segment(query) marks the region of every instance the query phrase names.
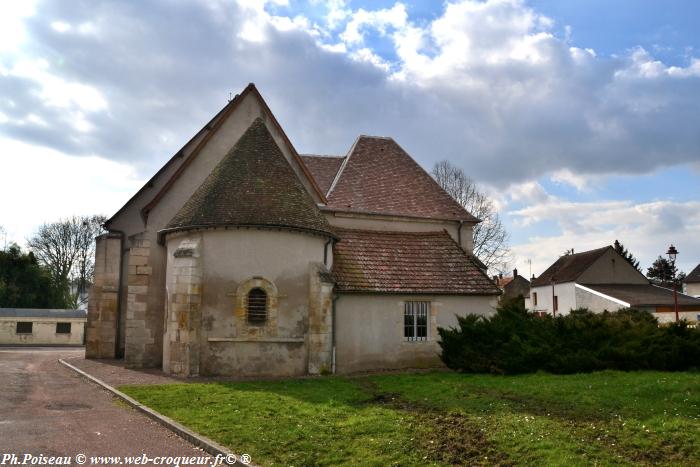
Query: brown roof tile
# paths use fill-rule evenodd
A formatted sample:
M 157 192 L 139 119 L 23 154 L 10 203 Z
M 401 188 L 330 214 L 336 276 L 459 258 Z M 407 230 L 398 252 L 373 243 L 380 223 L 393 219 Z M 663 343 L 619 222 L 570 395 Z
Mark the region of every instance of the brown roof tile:
M 286 227 L 333 234 L 330 226 L 282 153 L 262 119 L 258 118 L 254 122 L 167 225 L 164 231 L 213 226 L 263 226 Z
M 697 265 L 687 276 L 684 280 L 683 282 L 688 283 L 700 283 L 700 264 Z
M 672 290 L 649 284 L 611 285 L 585 284 L 584 286 L 593 290 L 629 303 L 632 307 L 637 306 L 674 306 L 674 294 Z M 696 298 L 681 293 L 677 293 L 679 306 L 696 306 L 700 311 L 700 299 Z
M 334 210 L 452 220 L 478 221 L 437 184 L 435 180 L 418 164 L 391 138 L 361 136 L 355 143 L 342 167 L 337 180 L 327 196 L 328 207 Z
M 336 232 L 341 239 L 334 245 L 334 257 L 333 272 L 338 290 L 342 292 L 408 293 L 480 295 L 496 295 L 501 292 L 457 244 L 446 231 L 428 232 L 394 232 L 340 229 L 336 228 Z
M 320 188 L 324 194 L 327 194 L 336 175 L 345 158 L 338 156 L 325 156 L 305 154 L 300 156 L 304 163 Z
M 562 256 L 538 277 L 532 280 L 531 287 L 537 287 L 551 284 L 552 282 L 557 283 L 571 282 L 575 280 L 612 246 L 608 246 L 603 248 Z

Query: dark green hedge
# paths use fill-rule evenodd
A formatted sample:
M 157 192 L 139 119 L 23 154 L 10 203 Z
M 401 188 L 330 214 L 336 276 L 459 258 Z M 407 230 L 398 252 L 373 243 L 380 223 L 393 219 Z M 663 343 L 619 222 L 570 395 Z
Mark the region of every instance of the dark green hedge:
M 474 316 L 458 317 L 458 328 L 438 329 L 441 339 L 441 358 L 448 367 L 461 372 L 514 374 L 535 372 L 540 370 L 560 374 L 586 372 L 608 369 L 681 371 L 700 367 L 700 330 L 688 327 L 685 321 L 666 326 L 659 326 L 655 318 L 646 312 L 631 310 L 595 314 L 585 310 L 576 310 L 565 316 L 555 317 L 539 317 L 529 313 L 519 303 L 507 303 L 499 307 L 496 314 L 490 318 Z

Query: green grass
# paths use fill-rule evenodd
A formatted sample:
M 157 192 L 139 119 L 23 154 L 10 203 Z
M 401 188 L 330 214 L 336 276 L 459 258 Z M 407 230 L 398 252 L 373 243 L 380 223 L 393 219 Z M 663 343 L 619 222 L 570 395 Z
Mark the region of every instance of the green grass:
M 541 374 L 508 377 L 440 372 L 348 378 L 337 377 L 269 382 L 186 384 L 121 387 L 123 391 L 147 405 L 238 452 L 250 454 L 255 462 L 264 465 L 377 465 L 594 465 L 700 465 L 700 373 L 608 372 L 564 376 Z

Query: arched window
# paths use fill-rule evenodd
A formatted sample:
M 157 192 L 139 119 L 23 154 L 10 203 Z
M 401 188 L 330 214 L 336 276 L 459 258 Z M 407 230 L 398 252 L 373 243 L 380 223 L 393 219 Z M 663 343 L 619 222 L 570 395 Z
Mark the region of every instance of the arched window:
M 253 324 L 264 324 L 267 318 L 267 310 L 268 300 L 267 293 L 262 288 L 256 287 L 249 291 L 247 299 L 247 322 Z

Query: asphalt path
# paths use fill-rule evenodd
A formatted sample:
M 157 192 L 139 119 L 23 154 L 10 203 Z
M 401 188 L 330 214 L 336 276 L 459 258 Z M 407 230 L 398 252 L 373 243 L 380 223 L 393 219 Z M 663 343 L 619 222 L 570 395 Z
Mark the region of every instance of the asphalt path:
M 70 456 L 72 465 L 81 465 L 75 460 L 78 453 L 87 456 L 84 465 L 91 465 L 90 456 L 143 456 L 153 459 L 157 457 L 205 457 L 207 454 L 112 396 L 106 391 L 80 377 L 75 372 L 57 362 L 59 358 L 72 358 L 82 355 L 83 349 L 20 348 L 0 348 L 0 464 L 11 465 L 12 460 L 4 456 L 16 455 L 20 463 L 25 460 L 25 455 L 40 456 Z M 36 459 L 28 465 L 41 462 Z M 160 461 L 145 464 L 154 465 Z

